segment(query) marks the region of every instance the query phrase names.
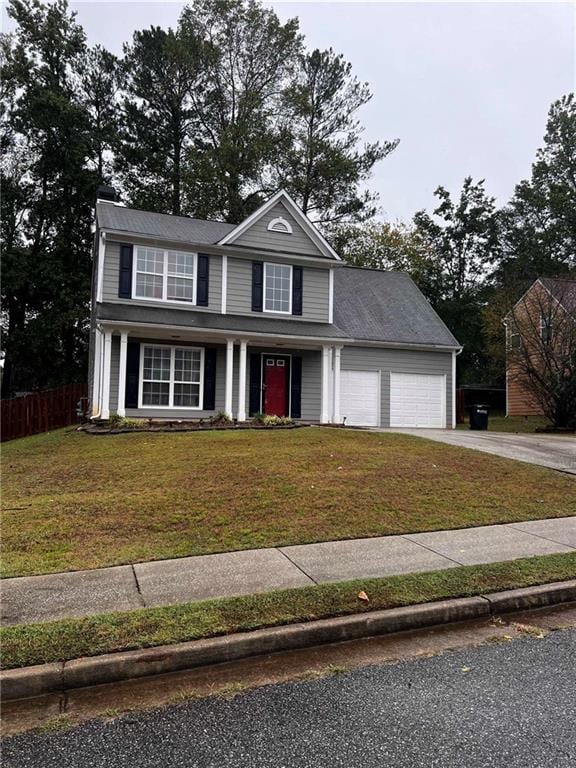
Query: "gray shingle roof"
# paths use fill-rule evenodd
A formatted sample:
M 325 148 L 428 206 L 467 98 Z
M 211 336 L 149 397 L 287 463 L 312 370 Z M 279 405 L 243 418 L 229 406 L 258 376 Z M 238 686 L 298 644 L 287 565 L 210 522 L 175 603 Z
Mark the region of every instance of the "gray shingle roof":
M 180 241 L 197 244 L 215 244 L 231 231 L 235 229 L 235 225 L 221 222 L 211 221 L 144 211 L 124 207 L 108 203 L 98 203 L 96 207 L 98 226 L 105 229 L 111 229 L 139 235 L 151 235 L 173 241 Z
M 399 343 L 456 347 L 460 345 L 407 274 L 349 267 L 335 269 L 334 282 L 334 323 L 346 336 L 359 340 L 379 341 Z
M 153 325 L 170 325 L 202 330 L 218 330 L 234 332 L 261 333 L 273 335 L 289 335 L 307 337 L 332 338 L 337 339 L 343 336 L 342 332 L 333 325 L 326 323 L 314 323 L 302 321 L 214 313 L 175 308 L 105 302 L 96 305 L 96 315 L 98 320 L 143 323 Z

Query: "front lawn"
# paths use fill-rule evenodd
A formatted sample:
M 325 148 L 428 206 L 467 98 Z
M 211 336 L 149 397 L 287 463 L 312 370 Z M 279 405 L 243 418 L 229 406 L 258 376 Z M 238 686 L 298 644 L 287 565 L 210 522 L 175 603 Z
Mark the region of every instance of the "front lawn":
M 549 420 L 543 416 L 511 416 L 507 417 L 503 414 L 497 412 L 489 415 L 488 426 L 488 431 L 518 433 L 535 433 L 537 428 L 543 428 L 550 425 Z M 457 425 L 457 429 L 469 429 L 469 424 L 467 419 L 466 423 Z
M 471 526 L 574 514 L 574 480 L 551 470 L 406 435 L 311 427 L 292 431 L 255 431 L 160 434 L 142 433 L 95 437 L 67 429 L 10 442 L 3 445 L 3 575 L 9 576 L 92 568 L 131 562 L 260 547 Z

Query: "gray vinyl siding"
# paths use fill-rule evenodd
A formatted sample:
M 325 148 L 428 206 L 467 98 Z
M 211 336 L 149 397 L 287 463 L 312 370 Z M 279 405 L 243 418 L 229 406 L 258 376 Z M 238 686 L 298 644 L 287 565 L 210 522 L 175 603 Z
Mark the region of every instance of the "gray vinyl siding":
M 390 373 L 446 374 L 446 407 L 447 427 L 452 427 L 452 354 L 448 352 L 401 350 L 361 347 L 344 347 L 341 354 L 341 370 L 381 371 L 381 426 L 387 428 L 390 424 Z
M 275 206 L 233 241 L 233 245 L 237 246 L 270 250 L 281 252 L 323 257 L 324 255 L 288 211 L 282 202 L 278 202 Z M 280 216 L 285 219 L 292 226 L 292 234 L 281 233 L 267 230 L 267 228 L 271 220 Z
M 107 241 L 105 251 L 104 263 L 102 301 L 119 301 L 118 293 L 120 251 L 121 242 Z M 190 305 L 190 309 L 197 311 L 221 312 L 222 276 L 222 256 L 211 254 L 210 258 L 209 277 L 209 307 L 199 307 L 195 305 Z M 188 305 L 182 304 L 176 304 L 159 301 L 155 301 L 135 299 L 121 299 L 122 303 L 144 304 L 153 306 L 172 307 L 177 307 L 186 311 Z M 150 247 L 161 248 L 157 243 L 149 243 Z M 187 250 L 183 245 L 182 250 Z
M 287 315 L 266 312 L 258 313 L 252 313 L 252 261 L 232 257 L 228 257 L 227 296 L 227 313 L 234 314 L 246 314 L 314 322 L 329 322 L 329 269 L 303 267 L 303 311 L 301 316 Z
M 302 374 L 301 419 L 305 421 L 318 421 L 320 416 L 321 378 L 321 353 L 315 350 L 275 349 L 268 350 L 262 347 L 247 347 L 246 395 L 246 405 L 247 413 L 249 408 L 250 364 L 250 353 L 292 354 L 302 356 Z M 214 411 L 183 409 L 126 408 L 126 416 L 135 418 L 184 419 L 192 420 L 210 417 L 225 407 L 225 383 L 226 349 L 225 345 L 218 345 L 216 359 L 216 386 Z M 111 353 L 110 413 L 116 413 L 118 405 L 118 386 L 120 339 L 118 335 L 113 335 Z M 233 416 L 237 417 L 238 409 L 239 364 L 239 346 L 235 344 L 234 353 L 233 386 Z M 144 339 L 131 339 L 142 344 L 165 344 L 170 347 L 174 342 L 142 338 Z M 202 344 L 189 344 L 178 342 L 178 346 L 207 346 Z

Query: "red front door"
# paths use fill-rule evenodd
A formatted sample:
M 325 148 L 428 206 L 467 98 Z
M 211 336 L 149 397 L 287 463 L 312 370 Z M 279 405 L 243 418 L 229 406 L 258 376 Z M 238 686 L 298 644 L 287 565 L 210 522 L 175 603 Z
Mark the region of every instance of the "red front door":
M 266 415 L 288 416 L 288 387 L 289 359 L 265 355 L 263 356 L 264 378 L 264 411 Z

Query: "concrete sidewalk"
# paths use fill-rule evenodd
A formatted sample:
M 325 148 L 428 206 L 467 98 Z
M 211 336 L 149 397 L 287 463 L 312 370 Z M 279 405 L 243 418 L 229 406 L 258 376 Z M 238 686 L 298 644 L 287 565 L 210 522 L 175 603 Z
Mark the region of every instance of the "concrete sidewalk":
M 132 610 L 146 606 L 163 606 L 217 597 L 245 595 L 285 588 L 307 586 L 323 583 L 445 569 L 459 566 L 495 562 L 533 556 L 576 551 L 576 517 L 569 517 L 455 530 L 361 539 L 236 552 L 143 563 L 95 570 L 6 579 L 2 581 L 2 620 L 5 625 L 38 622 L 107 612 Z

